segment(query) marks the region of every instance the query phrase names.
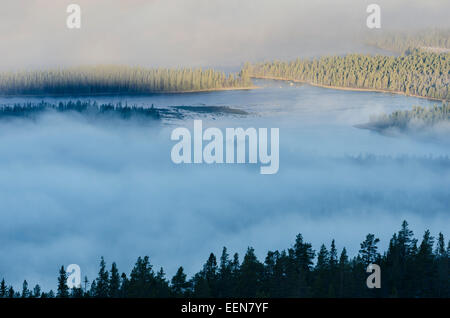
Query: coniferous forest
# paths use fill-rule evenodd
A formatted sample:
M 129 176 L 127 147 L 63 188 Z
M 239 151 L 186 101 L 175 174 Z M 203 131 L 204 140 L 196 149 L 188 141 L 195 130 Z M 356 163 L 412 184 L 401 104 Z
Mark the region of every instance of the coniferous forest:
M 0 94 L 7 95 L 84 95 L 107 94 L 136 94 L 169 93 L 244 88 L 251 87 L 251 80 L 243 74 L 227 74 L 209 69 L 205 70 L 199 69 L 149 69 L 137 67 L 117 66 L 90 66 L 74 68 L 43 71 L 9 72 L 0 74 Z
M 247 63 L 242 72 L 245 76 L 260 78 L 267 78 L 296 81 L 331 87 L 340 87 L 345 88 L 375 90 L 400 93 L 444 100 L 449 99 L 450 66 L 450 54 L 441 54 L 426 52 L 415 49 L 412 53 L 396 57 L 392 56 L 353 54 L 342 56 L 334 56 L 311 59 L 299 59 L 289 62 L 276 61 L 252 64 Z
M 269 251 L 263 262 L 256 257 L 254 249 L 250 246 L 241 261 L 237 252 L 231 257 L 225 246 L 219 259 L 212 252 L 200 271 L 188 279 L 183 267 L 179 267 L 176 273 L 171 279 L 167 278 L 163 268 L 157 269 L 153 267 L 148 256 L 138 258 L 130 274 L 121 273 L 114 261 L 109 268 L 102 256 L 97 277 L 91 281 L 86 276 L 79 287 L 70 289 L 67 284 L 68 275 L 63 265 L 55 277 L 56 291 L 43 292 L 38 284 L 31 288 L 25 279 L 21 292 L 8 285 L 3 278 L 0 284 L 0 298 L 106 298 L 181 297 L 270 297 L 278 298 L 297 297 L 450 297 L 450 241 L 446 242 L 442 233 L 434 238 L 427 229 L 419 242 L 410 229 L 407 222 L 403 221 L 400 230 L 391 237 L 387 251 L 382 252 L 378 250 L 379 239 L 373 234 L 368 234 L 360 245 L 358 255 L 350 259 L 345 247 L 339 252 L 333 239 L 328 247 L 323 244 L 317 251 L 299 234 L 290 248 L 280 251 Z M 365 270 L 369 264 L 378 264 L 381 269 L 381 288 L 370 289 L 365 285 L 368 274 Z
M 133 119 L 137 119 L 142 123 L 153 124 L 152 119 L 157 120 L 164 118 L 175 118 L 179 119 L 184 118 L 183 111 L 194 113 L 221 115 L 227 114 L 240 115 L 248 115 L 248 112 L 226 106 L 209 106 L 205 105 L 199 106 L 183 105 L 160 108 L 156 108 L 153 104 L 146 106 L 129 105 L 128 103 L 117 102 L 99 103 L 95 101 L 87 100 L 68 100 L 55 103 L 45 101 L 8 104 L 0 105 L 0 120 L 19 119 L 37 120 L 41 116 L 45 114 L 76 114 L 88 120 L 96 120 L 103 119 L 107 120 L 114 119 L 128 120 Z
M 115 117 L 123 119 L 137 118 L 156 119 L 160 119 L 160 110 L 151 107 L 143 108 L 145 107 L 130 106 L 120 103 L 107 103 L 99 104 L 96 102 L 76 100 L 76 101 L 59 102 L 58 104 L 51 103 L 43 101 L 39 103 L 24 103 L 26 104 L 17 103 L 13 105 L 0 105 L 0 119 L 2 120 L 10 118 L 22 118 L 35 119 L 40 115 L 47 112 L 68 113 L 77 113 L 90 118 Z

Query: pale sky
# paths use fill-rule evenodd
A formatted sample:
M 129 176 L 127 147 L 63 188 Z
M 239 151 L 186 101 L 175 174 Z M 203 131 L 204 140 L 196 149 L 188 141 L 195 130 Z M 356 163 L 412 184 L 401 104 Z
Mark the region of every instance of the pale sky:
M 123 1 L 110 0 L 2 0 L 0 15 L 0 69 L 23 69 L 86 64 L 137 64 L 147 66 L 209 66 L 213 65 L 234 66 L 246 61 L 277 58 L 281 59 L 330 53 L 344 53 L 351 48 L 359 50 L 361 33 L 369 30 L 365 27 L 367 5 L 375 2 L 381 6 L 382 29 L 440 26 L 449 27 L 450 1 L 446 0 L 289 0 L 138 0 Z M 67 5 L 72 3 L 80 4 L 82 11 L 82 27 L 78 30 L 71 30 L 66 27 Z

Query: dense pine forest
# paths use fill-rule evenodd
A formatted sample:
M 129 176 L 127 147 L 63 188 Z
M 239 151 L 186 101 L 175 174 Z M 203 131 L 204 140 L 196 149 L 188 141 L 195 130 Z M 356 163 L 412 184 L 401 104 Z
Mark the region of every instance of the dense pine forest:
M 324 57 L 312 59 L 299 59 L 289 62 L 276 61 L 263 63 L 251 64 L 247 63 L 241 72 L 247 77 L 268 78 L 297 81 L 318 85 L 355 89 L 380 90 L 445 100 L 449 99 L 450 65 L 450 54 L 439 54 L 415 50 L 413 53 L 396 57 L 391 56 L 352 54 L 342 57 L 338 56 Z
M 152 123 L 147 119 L 180 119 L 185 118 L 186 113 L 210 114 L 215 116 L 232 115 L 248 115 L 249 113 L 240 109 L 232 108 L 228 106 L 207 106 L 209 105 L 195 106 L 182 105 L 180 106 L 167 106 L 163 108 L 156 108 L 153 104 L 146 106 L 127 105 L 129 103 L 113 102 L 99 104 L 95 101 L 85 100 L 67 100 L 67 101 L 56 103 L 42 101 L 37 103 L 33 102 L 9 104 L 0 104 L 0 120 L 6 120 L 15 118 L 35 120 L 44 114 L 54 113 L 77 114 L 89 120 L 108 119 L 121 119 L 125 120 L 132 119 L 138 119 L 145 123 Z
M 107 94 L 137 94 L 170 93 L 242 88 L 251 87 L 251 80 L 247 77 L 237 74 L 226 74 L 222 72 L 218 72 L 211 69 L 206 70 L 198 69 L 149 69 L 136 67 L 118 66 L 93 66 L 75 68 L 43 71 L 10 72 L 0 74 L 0 94 L 7 95 L 84 95 Z
M 450 29 L 425 29 L 425 30 L 405 32 L 384 32 L 375 36 L 371 34 L 369 37 L 368 44 L 376 46 L 385 49 L 401 53 L 406 53 L 414 49 L 431 50 L 440 51 L 446 51 L 450 50 Z
M 392 128 L 396 128 L 403 131 L 414 130 L 419 130 L 422 128 L 429 128 L 441 123 L 450 123 L 450 107 L 449 103 L 444 103 L 441 105 L 435 105 L 432 107 L 413 106 L 412 110 L 396 111 L 390 114 L 386 114 L 379 116 L 375 116 L 371 118 L 369 123 L 364 125 L 360 125 L 361 128 L 367 128 L 380 131 Z
M 155 119 L 159 119 L 161 110 L 155 109 L 154 107 L 148 108 L 133 106 L 128 106 L 127 104 L 117 103 L 98 104 L 97 102 L 85 101 L 74 101 L 60 102 L 57 104 L 47 102 L 18 104 L 10 105 L 0 105 L 0 120 L 12 118 L 24 118 L 35 119 L 40 115 L 47 112 L 68 113 L 77 113 L 93 119 L 98 118 L 110 118 L 115 117 L 123 119 L 138 118 Z
M 102 256 L 97 277 L 91 281 L 86 277 L 79 288 L 69 289 L 67 285 L 68 274 L 62 266 L 55 281 L 58 287 L 56 291 L 43 292 L 38 284 L 32 289 L 25 280 L 21 291 L 15 291 L 13 287 L 7 285 L 4 279 L 0 282 L 0 297 L 5 298 L 23 297 L 28 298 L 84 298 L 165 297 L 363 297 L 450 297 L 450 241 L 446 244 L 441 232 L 436 239 L 427 229 L 419 243 L 405 220 L 400 229 L 390 240 L 388 249 L 381 255 L 378 250 L 379 239 L 373 234 L 368 234 L 361 244 L 358 255 L 351 259 L 344 247 L 339 253 L 333 239 L 329 247 L 322 245 L 318 251 L 314 250 L 311 244 L 305 241 L 301 234 L 297 235 L 294 244 L 286 250 L 268 252 L 264 262 L 258 261 L 254 249 L 249 247 L 241 262 L 237 253 L 230 257 L 225 246 L 219 260 L 212 252 L 201 270 L 188 280 L 182 266 L 169 281 L 162 268 L 155 271 L 148 256 L 138 258 L 136 263 L 130 274 L 120 273 L 116 263 L 112 263 L 109 270 Z M 369 289 L 366 285 L 367 274 L 366 269 L 370 263 L 379 265 L 381 269 L 381 289 Z

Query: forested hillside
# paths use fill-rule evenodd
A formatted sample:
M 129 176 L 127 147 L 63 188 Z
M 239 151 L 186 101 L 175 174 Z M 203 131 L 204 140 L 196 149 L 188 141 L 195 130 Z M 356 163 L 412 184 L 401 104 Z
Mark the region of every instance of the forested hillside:
M 299 59 L 288 62 L 275 61 L 271 62 L 252 64 L 247 63 L 244 67 L 242 73 L 246 76 L 261 78 L 270 78 L 304 82 L 323 86 L 386 91 L 439 99 L 449 99 L 450 63 L 450 54 L 440 54 L 417 51 L 413 54 L 396 57 L 391 56 L 352 54 L 344 56 L 334 56 L 311 59 Z
M 222 72 L 218 72 L 211 69 L 206 70 L 198 69 L 149 69 L 136 67 L 116 66 L 93 66 L 75 68 L 41 71 L 13 72 L 0 74 L 0 94 L 7 95 L 45 95 L 49 94 L 62 95 L 120 94 L 137 94 L 183 92 L 223 89 L 243 88 L 252 86 L 249 78 L 234 74 L 227 75 Z
M 279 251 L 269 251 L 263 263 L 258 260 L 253 249 L 249 247 L 241 262 L 237 253 L 232 258 L 224 247 L 219 260 L 212 252 L 201 270 L 188 280 L 182 266 L 169 281 L 166 277 L 163 269 L 154 270 L 148 257 L 139 257 L 130 274 L 120 273 L 115 262 L 108 271 L 105 261 L 102 257 L 97 278 L 91 281 L 85 276 L 81 288 L 68 289 L 67 283 L 67 273 L 62 266 L 56 279 L 57 291 L 42 292 L 39 285 L 31 288 L 25 279 L 21 292 L 16 291 L 3 280 L 0 284 L 0 297 L 27 297 L 39 298 L 58 297 L 62 298 L 71 297 L 111 297 L 115 298 L 136 297 L 450 297 L 450 241 L 446 244 L 444 237 L 441 233 L 435 239 L 427 229 L 419 243 L 404 220 L 399 232 L 394 234 L 389 243 L 388 249 L 382 255 L 378 251 L 379 239 L 373 234 L 368 234 L 360 246 L 358 256 L 350 258 L 345 248 L 338 252 L 334 239 L 328 248 L 323 244 L 317 252 L 299 233 L 290 249 Z M 366 285 L 367 274 L 366 269 L 370 263 L 379 265 L 381 269 L 381 289 L 369 289 Z
M 402 53 L 407 53 L 414 49 L 446 49 L 450 50 L 450 29 L 425 29 L 425 30 L 405 32 L 384 32 L 375 36 L 371 34 L 369 37 L 368 44 L 376 46 L 385 49 Z

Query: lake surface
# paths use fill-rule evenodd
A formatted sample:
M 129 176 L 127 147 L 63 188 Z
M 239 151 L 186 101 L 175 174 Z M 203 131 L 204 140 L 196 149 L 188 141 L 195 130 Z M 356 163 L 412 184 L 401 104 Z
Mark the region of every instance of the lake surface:
M 429 100 L 390 94 L 333 90 L 305 85 L 259 80 L 256 84 L 262 88 L 251 90 L 145 96 L 106 96 L 83 98 L 103 102 L 117 102 L 162 108 L 174 106 L 224 106 L 247 111 L 249 115 L 203 114 L 183 110 L 184 119 L 165 118 L 153 127 L 138 125 L 131 122 L 91 123 L 76 116 L 49 114 L 36 121 L 18 120 L 0 122 L 0 256 L 0 276 L 19 287 L 25 278 L 31 287 L 39 281 L 45 289 L 55 288 L 59 266 L 77 263 L 90 280 L 96 276 L 100 256 L 104 256 L 108 266 L 116 260 L 120 271 L 129 272 L 138 256 L 148 255 L 156 270 L 162 265 L 170 278 L 181 264 L 190 276 L 200 269 L 211 251 L 220 255 L 223 246 L 227 246 L 230 253 L 239 252 L 241 259 L 248 246 L 253 246 L 262 262 L 267 251 L 290 247 L 299 232 L 317 251 L 322 243 L 329 246 L 333 237 L 340 252 L 345 245 L 350 255 L 355 256 L 367 233 L 374 233 L 381 239 L 380 247 L 383 251 L 405 218 L 419 240 L 426 228 L 436 236 L 441 230 L 448 241 L 450 234 L 450 148 L 445 136 L 429 139 L 403 136 L 391 137 L 353 127 L 369 120 L 370 115 L 418 106 L 437 104 Z M 193 129 L 193 119 L 202 119 L 205 127 L 280 128 L 280 169 L 276 175 L 259 175 L 259 164 L 229 165 L 175 165 L 169 157 L 174 142 L 169 139 L 172 129 L 181 126 Z M 69 98 L 0 98 L 0 104 L 68 100 Z

